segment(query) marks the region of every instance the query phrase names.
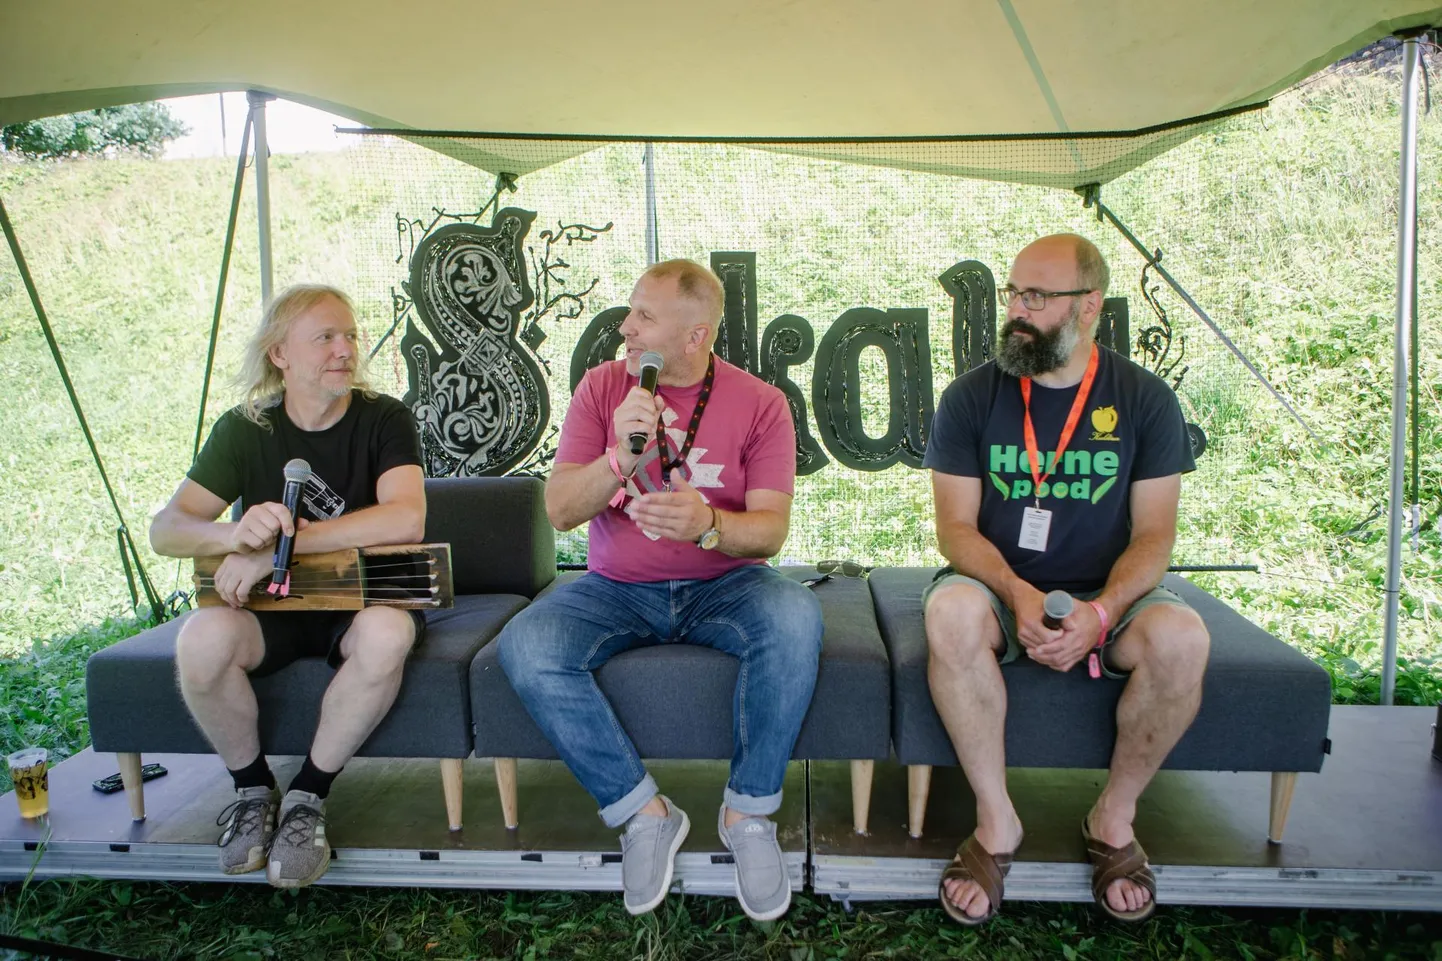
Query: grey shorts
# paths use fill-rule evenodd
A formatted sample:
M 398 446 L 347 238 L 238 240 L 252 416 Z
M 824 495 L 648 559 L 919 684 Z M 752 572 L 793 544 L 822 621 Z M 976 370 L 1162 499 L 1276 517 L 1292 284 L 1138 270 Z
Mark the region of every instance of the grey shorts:
M 981 581 L 965 575 L 950 572 L 933 580 L 923 593 L 922 604 L 925 609 L 932 594 L 945 585 L 966 584 L 979 590 L 987 597 L 1001 628 L 1006 647 L 999 660 L 1002 665 L 1013 661 L 1024 654 L 1024 649 L 1018 640 L 1014 615 L 994 592 Z M 1102 652 L 1101 669 L 1104 676 L 1113 679 L 1125 679 L 1129 674 L 1113 668 L 1110 663 L 1109 650 L 1116 639 L 1140 612 L 1153 605 L 1164 604 L 1190 609 L 1189 605 L 1178 595 L 1166 588 L 1158 586 L 1136 601 L 1121 617 L 1109 632 Z M 1100 591 L 1073 594 L 1078 600 L 1089 601 L 1098 596 Z

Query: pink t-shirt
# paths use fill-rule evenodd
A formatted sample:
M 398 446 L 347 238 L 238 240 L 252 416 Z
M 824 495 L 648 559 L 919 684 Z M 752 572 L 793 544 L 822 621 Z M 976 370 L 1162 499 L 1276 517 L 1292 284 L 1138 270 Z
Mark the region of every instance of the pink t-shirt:
M 796 460 L 795 429 L 784 393 L 717 356 L 713 390 L 685 465 L 673 471 L 673 478 L 682 473 L 707 503 L 722 511 L 744 511 L 746 491 L 761 489 L 793 494 Z M 608 507 L 589 522 L 589 570 L 615 580 L 632 583 L 713 578 L 744 565 L 764 563 L 763 559 L 730 557 L 718 550 L 704 551 L 692 543 L 654 537 L 644 532 L 628 515 L 637 496 L 662 489 L 661 466 L 653 434 L 626 489 L 628 497 L 624 508 Z M 639 378 L 629 375 L 622 360 L 603 363 L 589 371 L 575 391 L 561 433 L 556 463 L 592 463 L 615 443 L 613 413 Z M 702 384 L 681 388 L 661 386 L 656 392 L 668 402 L 662 413 L 671 458 L 681 449 Z

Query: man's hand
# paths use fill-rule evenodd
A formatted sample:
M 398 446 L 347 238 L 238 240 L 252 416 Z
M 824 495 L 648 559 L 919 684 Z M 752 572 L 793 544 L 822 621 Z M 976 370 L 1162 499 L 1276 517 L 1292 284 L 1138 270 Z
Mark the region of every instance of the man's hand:
M 294 536 L 297 530 L 307 527 L 307 521 L 302 518 L 298 528 L 285 506 L 278 502 L 268 502 L 252 506 L 234 526 L 231 537 L 231 552 L 244 552 L 259 551 L 272 545 L 280 534 Z
M 712 509 L 702 499 L 699 493 L 681 477 L 679 471 L 673 474 L 673 491 L 647 493 L 636 500 L 630 513 L 633 519 L 647 533 L 673 540 L 694 542 L 711 527 Z
M 226 556 L 218 567 L 214 576 L 214 585 L 218 596 L 232 608 L 241 608 L 254 585 L 272 573 L 273 556 L 267 553 L 234 552 Z
M 1035 651 L 1042 647 L 1059 641 L 1064 635 L 1064 630 L 1054 630 L 1045 626 L 1043 620 L 1045 594 L 1028 584 L 1022 583 L 1013 600 L 1018 640 L 1031 658 L 1036 660 Z
M 1095 647 L 1101 632 L 1101 623 L 1090 603 L 1077 601 L 1072 612 L 1062 621 L 1063 629 L 1058 633 L 1058 639 L 1027 650 L 1032 660 L 1061 672 L 1068 672 Z
M 635 385 L 627 394 L 613 414 L 616 456 L 623 473 L 630 475 L 640 457 L 631 452 L 630 437 L 632 433 L 641 433 L 650 436 L 654 434 L 659 417 L 665 406 L 664 399 L 645 390 Z

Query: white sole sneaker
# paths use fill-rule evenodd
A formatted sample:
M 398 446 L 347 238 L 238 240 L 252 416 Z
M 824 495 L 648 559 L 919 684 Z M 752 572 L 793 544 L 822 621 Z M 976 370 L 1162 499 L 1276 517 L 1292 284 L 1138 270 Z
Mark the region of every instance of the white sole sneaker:
M 668 853 L 667 865 L 663 880 L 658 892 L 654 898 L 644 904 L 634 906 L 623 901 L 626 911 L 633 917 L 651 912 L 661 903 L 669 892 L 673 881 L 676 854 L 689 832 L 689 818 L 683 810 L 674 808 L 681 816 L 681 825 L 674 838 Z

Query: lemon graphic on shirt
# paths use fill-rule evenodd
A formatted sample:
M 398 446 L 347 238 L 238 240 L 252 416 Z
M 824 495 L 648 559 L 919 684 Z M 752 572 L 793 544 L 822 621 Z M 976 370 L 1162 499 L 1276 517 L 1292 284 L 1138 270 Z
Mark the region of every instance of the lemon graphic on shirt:
M 1091 439 L 1095 441 L 1110 441 L 1119 442 L 1120 438 L 1112 433 L 1118 423 L 1118 412 L 1114 406 L 1110 405 L 1092 410 L 1091 421 L 1095 431 Z

